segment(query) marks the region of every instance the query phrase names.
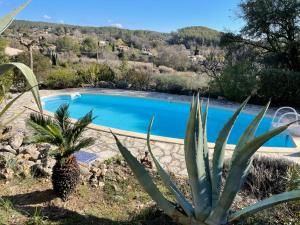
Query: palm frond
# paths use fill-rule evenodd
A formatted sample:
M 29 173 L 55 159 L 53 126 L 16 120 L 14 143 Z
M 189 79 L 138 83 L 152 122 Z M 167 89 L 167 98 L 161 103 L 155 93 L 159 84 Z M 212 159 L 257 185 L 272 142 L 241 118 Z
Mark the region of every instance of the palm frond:
M 83 133 L 89 124 L 91 124 L 94 119 L 92 111 L 91 111 L 85 115 L 85 116 L 81 118 L 71 127 L 66 132 L 66 136 L 67 142 L 71 145 L 75 144 L 78 139 L 81 138 L 82 133 Z
M 54 144 L 56 143 L 56 139 L 54 137 L 46 135 L 37 134 L 35 135 L 31 137 L 30 137 L 28 141 L 31 143 L 45 143 Z
M 48 125 L 56 123 L 49 117 L 47 117 L 41 114 L 37 113 L 31 113 L 30 116 L 29 120 L 27 121 L 29 121 L 45 128 L 46 128 Z
M 70 120 L 70 115 L 68 111 L 69 107 L 69 104 L 64 104 L 60 106 L 55 113 L 54 116 L 58 124 L 63 132 L 67 130 L 69 127 L 71 123 Z
M 95 142 L 94 138 L 84 138 L 80 140 L 79 143 L 65 150 L 63 154 L 63 157 L 67 157 L 80 150 L 80 149 L 88 147 L 94 144 Z

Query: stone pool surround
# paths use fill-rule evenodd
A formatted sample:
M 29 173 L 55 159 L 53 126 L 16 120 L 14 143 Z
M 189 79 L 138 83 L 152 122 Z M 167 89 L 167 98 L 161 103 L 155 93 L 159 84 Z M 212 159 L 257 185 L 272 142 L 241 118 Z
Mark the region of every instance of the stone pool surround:
M 91 124 L 85 134 L 85 136 L 96 137 L 96 143 L 86 150 L 96 153 L 100 160 L 104 160 L 120 153 L 110 132 L 111 131 L 118 135 L 120 139 L 128 149 L 132 151 L 134 155 L 143 156 L 144 151 L 147 151 L 146 140 L 146 135 L 139 133 L 110 128 L 93 124 Z M 186 175 L 186 171 L 184 157 L 183 140 L 179 139 L 162 137 L 153 135 L 151 138 L 151 142 L 154 153 L 166 169 L 179 175 Z M 153 92 L 131 91 L 127 90 L 88 88 L 72 88 L 74 89 L 52 90 L 41 90 L 40 94 L 42 98 L 45 97 L 61 95 L 69 95 L 76 92 L 81 93 L 98 94 L 121 95 L 169 100 L 169 101 L 190 102 L 192 96 L 176 95 Z M 293 137 L 294 141 L 297 146 L 296 148 L 268 147 L 264 147 L 260 148 L 258 154 L 289 159 L 300 163 L 300 139 L 296 137 Z M 16 110 L 25 107 L 25 111 L 14 123 L 14 128 L 26 130 L 25 121 L 29 114 L 34 111 L 38 111 L 36 106 L 30 93 L 25 93 L 14 105 L 10 110 L 8 114 L 12 114 Z M 210 99 L 210 105 L 217 107 L 223 107 L 232 110 L 234 110 L 240 105 L 232 102 L 222 100 Z M 245 107 L 246 112 L 256 114 L 261 107 L 250 104 Z M 227 145 L 226 157 L 230 157 L 235 146 L 233 145 Z M 276 110 L 271 108 L 268 112 L 267 116 L 272 116 Z M 44 110 L 45 115 L 53 116 L 53 113 Z M 213 149 L 215 143 L 209 143 L 209 148 Z

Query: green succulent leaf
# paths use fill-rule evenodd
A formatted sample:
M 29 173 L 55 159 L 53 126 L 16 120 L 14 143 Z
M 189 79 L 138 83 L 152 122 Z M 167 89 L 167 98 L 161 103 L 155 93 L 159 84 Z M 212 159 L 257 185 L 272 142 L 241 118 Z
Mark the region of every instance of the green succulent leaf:
M 122 145 L 117 136 L 113 134 L 113 135 L 115 139 L 119 150 L 133 172 L 135 176 L 139 182 L 145 190 L 158 205 L 161 209 L 165 211 L 169 216 L 176 214 L 176 210 L 173 204 L 170 203 L 162 194 L 154 183 L 151 177 L 144 167 L 140 164 L 136 158 L 130 153 L 126 147 Z
M 0 118 L 4 115 L 11 106 L 26 92 L 24 92 L 20 94 L 16 97 L 6 104 L 0 112 Z
M 10 13 L 0 19 L 0 34 L 2 34 L 8 27 L 13 21 L 16 15 L 26 7 L 31 1 L 32 0 L 28 1 Z
M 213 208 L 215 207 L 218 200 L 220 196 L 221 189 L 222 169 L 223 171 L 224 159 L 225 151 L 228 139 L 235 122 L 239 115 L 246 105 L 250 98 L 249 96 L 241 105 L 226 124 L 225 124 L 218 137 L 215 143 L 214 154 L 213 152 L 212 169 L 212 204 Z
M 253 139 L 256 131 L 259 125 L 266 113 L 268 109 L 271 102 L 267 102 L 269 103 L 264 107 L 262 109 L 259 113 L 253 120 L 249 125 L 245 131 L 240 138 L 236 146 L 232 156 L 232 160 L 234 160 L 236 156 L 240 151 L 243 146 L 248 142 Z
M 201 106 L 199 102 L 199 96 L 198 94 L 195 103 L 192 107 L 189 118 L 184 142 L 185 157 L 187 170 L 188 172 L 190 184 L 195 210 L 195 215 L 196 219 L 204 219 L 209 215 L 211 206 L 211 186 L 209 178 L 207 176 L 206 165 L 204 157 L 204 148 L 203 127 L 201 111 Z
M 241 217 L 247 216 L 274 206 L 279 204 L 297 200 L 300 200 L 300 190 L 294 190 L 296 191 L 292 191 L 279 194 L 275 195 L 271 197 L 258 202 L 239 211 L 229 216 L 229 222 L 233 222 Z
M 29 67 L 24 64 L 20 63 L 6 63 L 8 64 L 4 64 L 0 65 L 0 75 L 1 75 L 10 70 L 14 68 L 16 68 L 21 71 L 22 74 L 25 78 L 32 89 L 31 90 L 32 93 L 36 103 L 41 113 L 42 111 L 42 106 L 40 97 L 39 92 L 38 83 L 36 78 L 33 72 Z
M 148 149 L 153 160 L 155 164 L 159 174 L 161 178 L 165 185 L 175 197 L 178 203 L 189 217 L 193 217 L 194 215 L 194 210 L 192 206 L 186 199 L 184 196 L 178 189 L 171 179 L 169 175 L 162 167 L 154 155 L 151 148 L 150 138 L 150 134 L 154 119 L 155 118 L 152 118 L 149 125 L 148 130 L 147 139 L 147 143 Z
M 273 130 L 271 130 L 253 139 L 244 145 L 232 163 L 229 171 L 227 179 L 225 183 L 224 189 L 220 198 L 216 205 L 216 208 L 212 212 L 208 220 L 218 223 L 222 223 L 226 222 L 227 215 L 236 195 L 240 189 L 243 181 L 243 176 L 248 166 L 249 161 L 254 154 L 262 145 L 275 136 L 281 133 L 289 127 L 292 123 L 287 125 L 279 127 Z

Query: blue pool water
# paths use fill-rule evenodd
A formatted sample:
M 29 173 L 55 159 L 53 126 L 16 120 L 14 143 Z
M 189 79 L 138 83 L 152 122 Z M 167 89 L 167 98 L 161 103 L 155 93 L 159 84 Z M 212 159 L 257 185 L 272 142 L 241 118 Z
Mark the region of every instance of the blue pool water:
M 92 109 L 96 118 L 93 123 L 95 124 L 134 132 L 147 133 L 147 129 L 150 119 L 154 114 L 155 118 L 152 134 L 162 136 L 176 138 L 184 138 L 185 131 L 190 107 L 188 103 L 171 102 L 163 100 L 144 98 L 139 98 L 123 96 L 118 96 L 87 94 L 82 94 L 73 100 L 69 95 L 49 97 L 43 99 L 44 105 L 44 109 L 51 112 L 55 112 L 60 105 L 66 103 L 70 104 L 70 111 L 71 117 L 77 119 L 81 117 Z M 232 116 L 233 111 L 221 108 L 210 106 L 208 116 L 208 142 L 215 142 L 218 134 L 227 120 Z M 242 113 L 236 122 L 228 142 L 230 144 L 236 144 L 240 136 L 254 117 L 252 114 Z M 265 146 L 276 147 L 296 147 L 291 138 L 286 132 L 271 139 Z M 265 117 L 257 130 L 257 134 L 263 133 L 271 128 L 271 118 Z

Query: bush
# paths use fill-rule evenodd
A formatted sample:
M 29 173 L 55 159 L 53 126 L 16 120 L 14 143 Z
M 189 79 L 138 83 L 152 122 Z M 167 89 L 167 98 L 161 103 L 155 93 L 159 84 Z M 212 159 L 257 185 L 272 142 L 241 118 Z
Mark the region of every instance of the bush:
M 263 101 L 267 101 L 268 99 L 272 98 L 272 103 L 275 103 L 279 105 L 289 105 L 300 106 L 300 100 L 299 102 L 300 96 L 300 72 L 296 72 L 288 71 L 277 69 L 271 69 L 267 70 L 263 70 L 258 74 L 260 82 L 260 84 L 258 92 L 258 96 L 259 100 Z
M 92 63 L 94 64 L 82 65 L 81 65 L 77 72 L 77 73 L 80 78 L 82 83 L 89 84 L 95 86 L 101 81 L 112 82 L 115 80 L 115 74 L 113 70 L 106 64 L 100 64 Z
M 161 74 L 163 75 L 158 75 L 154 77 L 155 87 L 156 90 L 162 92 L 167 92 L 175 94 L 179 94 L 183 92 L 186 89 L 190 89 L 186 87 L 188 86 L 188 84 L 187 79 L 184 77 L 173 75 Z
M 147 90 L 151 82 L 151 77 L 150 73 L 140 71 L 131 68 L 131 69 L 128 70 L 123 77 L 124 81 L 129 85 L 129 87 L 140 90 Z
M 253 163 L 250 169 L 249 173 L 243 186 L 241 190 L 249 196 L 253 197 L 257 199 L 261 199 L 269 197 L 270 193 L 272 195 L 281 193 L 286 191 L 290 185 L 291 180 L 289 178 L 288 180 L 290 168 L 295 167 L 299 170 L 300 166 L 293 162 L 285 159 L 276 158 L 272 158 L 267 156 L 257 156 L 253 158 Z M 224 164 L 224 171 L 226 175 L 229 169 L 230 163 L 229 161 Z
M 80 84 L 80 80 L 76 74 L 75 71 L 65 68 L 62 68 L 58 69 L 52 69 L 49 74 L 45 82 L 45 84 L 48 88 L 52 88 L 56 89 L 59 88 L 63 88 L 78 87 Z
M 63 37 L 59 37 L 56 41 L 57 51 L 62 52 L 75 52 L 73 53 L 78 54 L 80 51 L 80 46 L 78 42 L 70 37 L 71 36 L 65 36 Z
M 227 66 L 222 73 L 218 81 L 221 86 L 223 90 L 220 90 L 221 94 L 222 94 L 227 98 L 231 100 L 237 101 L 241 101 L 251 95 L 256 93 L 258 86 L 256 75 L 257 74 L 255 66 L 249 62 L 245 61 L 236 64 L 232 66 Z M 215 79 L 213 82 L 217 82 Z M 217 84 L 214 85 L 217 86 Z

